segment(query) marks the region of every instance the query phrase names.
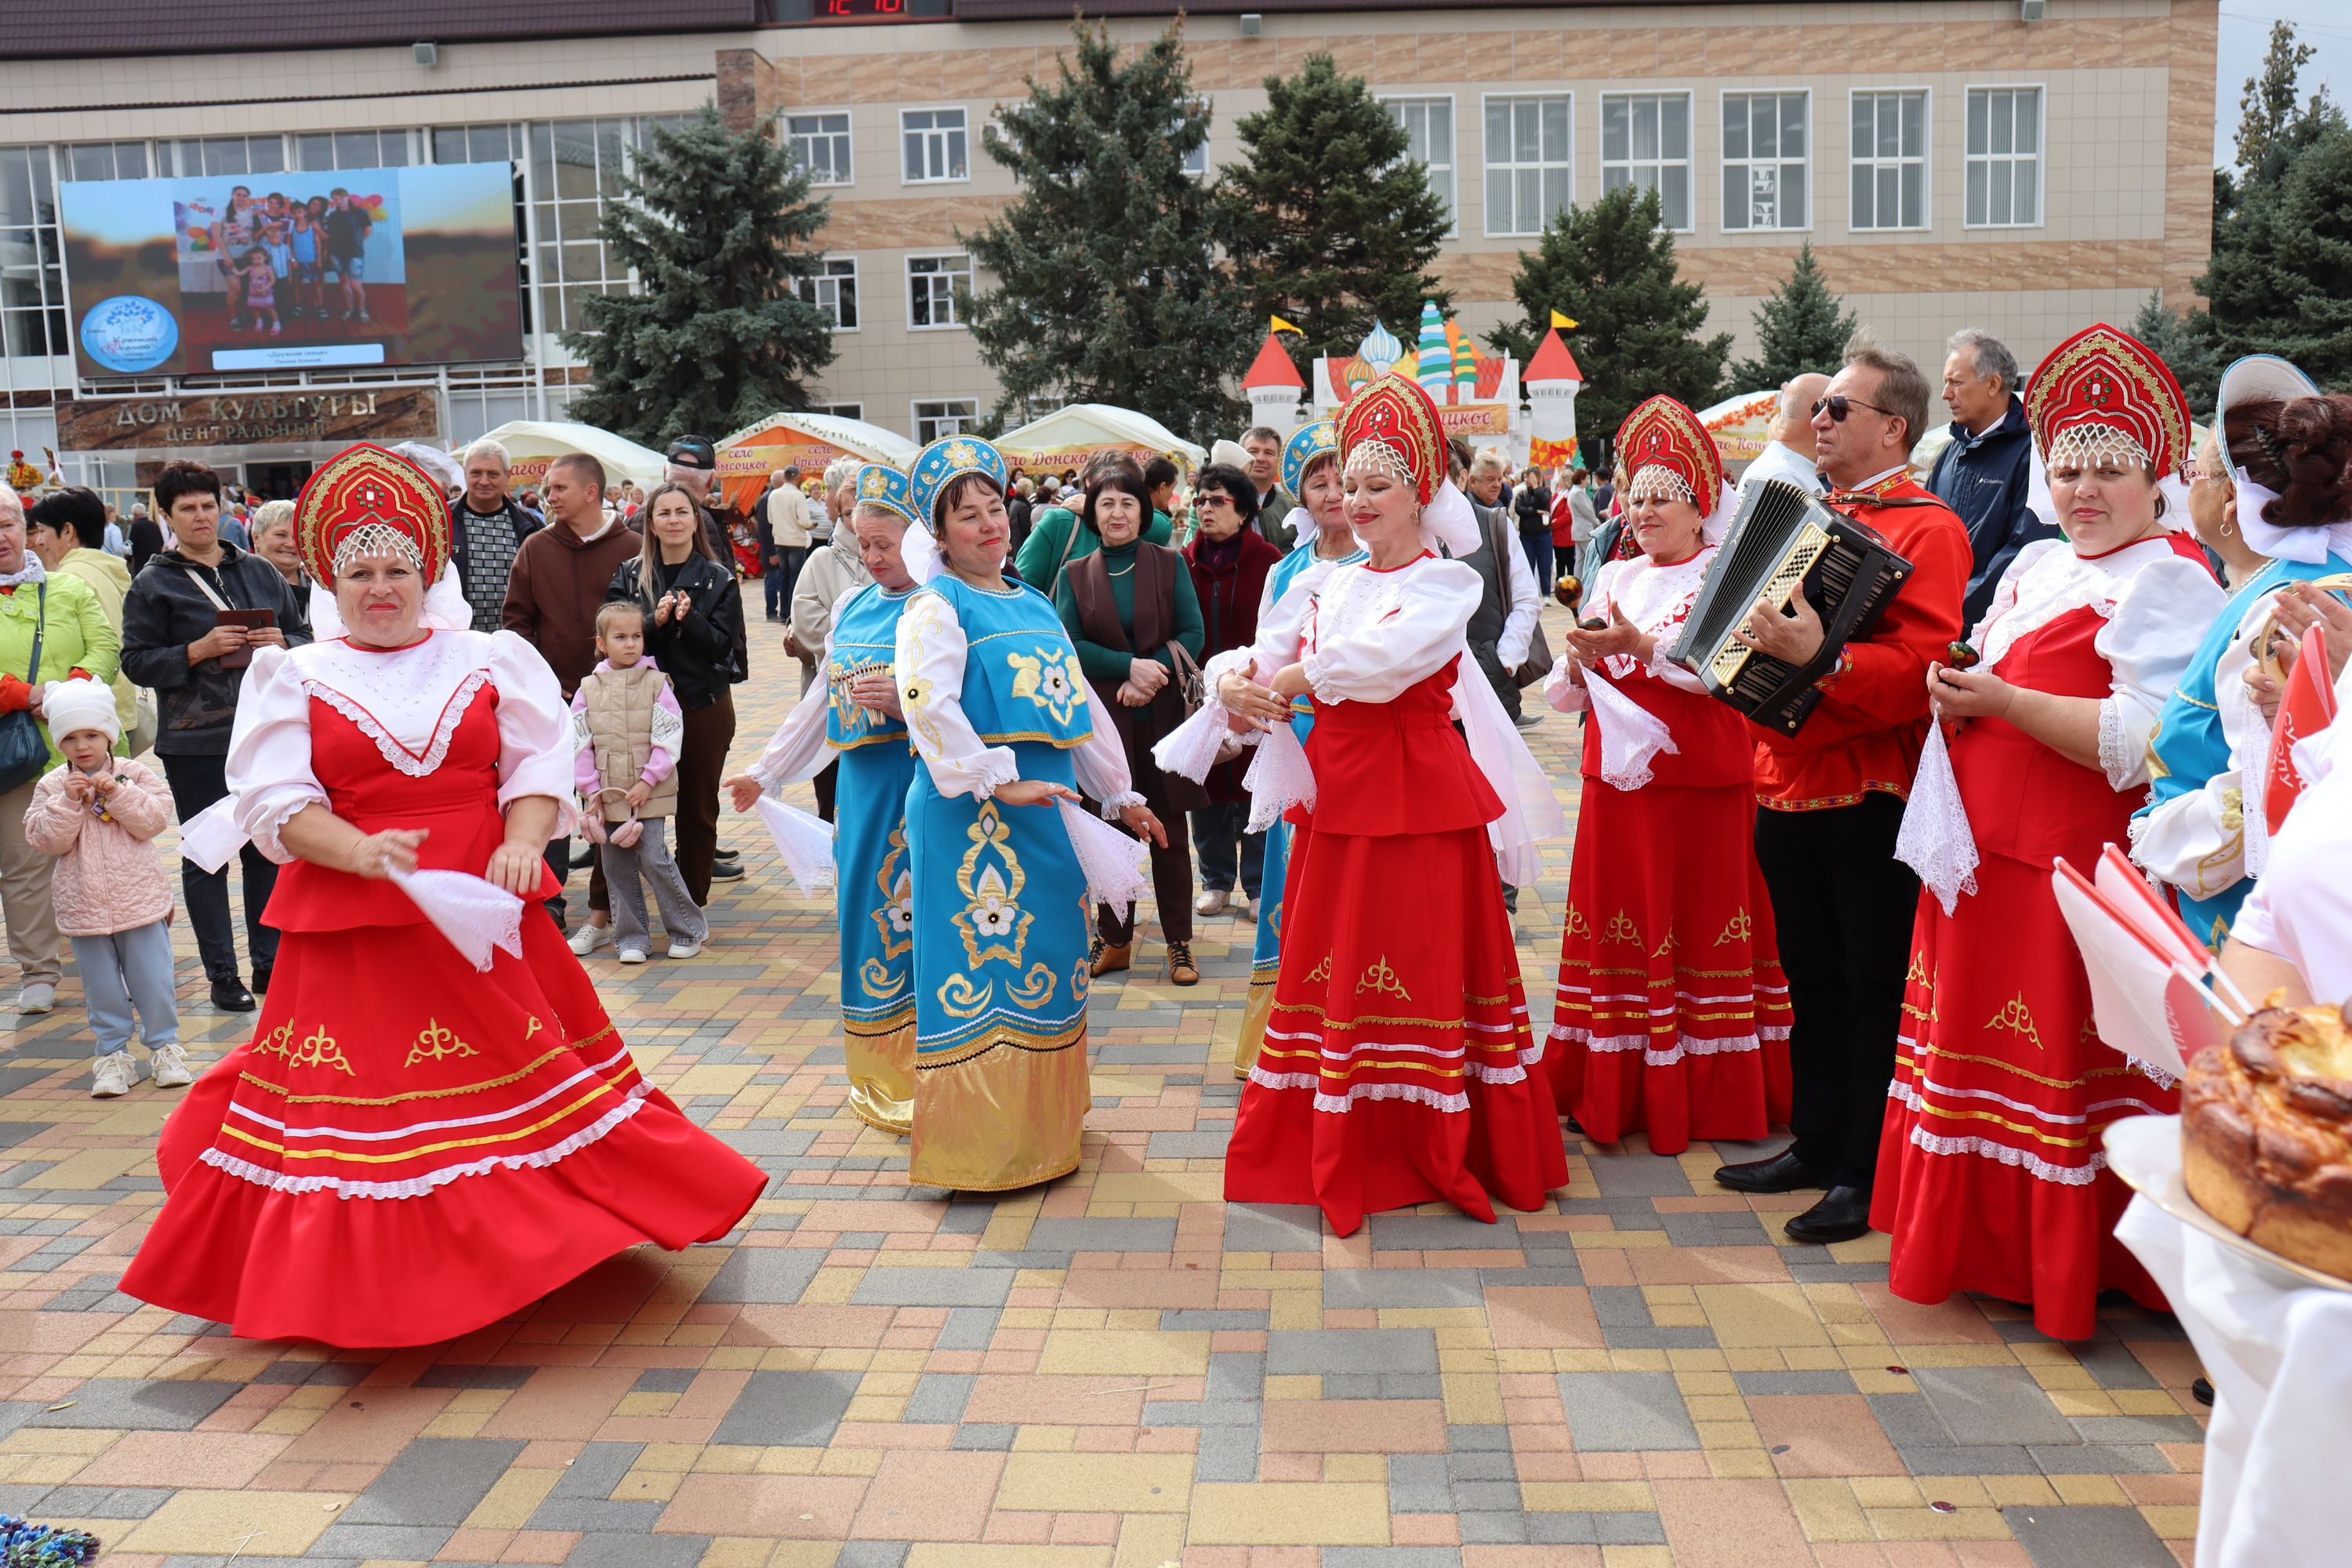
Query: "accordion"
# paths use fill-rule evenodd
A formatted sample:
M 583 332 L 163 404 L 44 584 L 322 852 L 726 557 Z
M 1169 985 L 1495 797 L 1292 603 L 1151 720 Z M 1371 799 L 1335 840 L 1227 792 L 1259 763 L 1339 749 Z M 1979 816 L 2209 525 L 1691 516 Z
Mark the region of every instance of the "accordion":
M 1813 682 L 1835 665 L 1845 644 L 1864 637 L 1911 574 L 1912 566 L 1873 531 L 1834 511 L 1807 491 L 1785 482 L 1767 479 L 1745 491 L 1721 546 L 1706 572 L 1681 635 L 1665 655 L 1697 674 L 1708 691 L 1757 723 L 1790 735 L 1802 726 L 1822 696 Z M 1807 663 L 1796 666 L 1751 649 L 1733 637 L 1759 598 L 1783 609 L 1801 591 L 1822 620 L 1823 645 Z

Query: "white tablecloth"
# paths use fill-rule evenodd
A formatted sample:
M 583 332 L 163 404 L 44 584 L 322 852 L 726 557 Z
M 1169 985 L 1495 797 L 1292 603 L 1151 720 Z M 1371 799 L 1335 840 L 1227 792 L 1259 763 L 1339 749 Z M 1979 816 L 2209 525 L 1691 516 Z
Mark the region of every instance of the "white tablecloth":
M 2318 1287 L 2284 1288 L 2260 1277 L 2243 1256 L 2165 1214 L 2145 1197 L 2135 1197 L 2116 1232 L 2152 1273 L 2180 1318 L 2218 1394 L 2206 1441 L 2196 1561 L 2199 1568 L 2341 1568 L 2352 1560 L 2352 1520 L 2347 1513 L 2347 1471 L 2352 1464 L 2352 1294 Z

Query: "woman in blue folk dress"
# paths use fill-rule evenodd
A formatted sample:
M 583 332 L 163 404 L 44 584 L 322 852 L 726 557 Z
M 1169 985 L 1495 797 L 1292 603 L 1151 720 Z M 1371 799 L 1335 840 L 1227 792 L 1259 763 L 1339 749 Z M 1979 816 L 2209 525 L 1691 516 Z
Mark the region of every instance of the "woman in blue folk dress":
M 761 795 L 814 776 L 837 756 L 840 767 L 834 847 L 845 1055 L 853 1114 L 881 1131 L 905 1137 L 912 1127 L 916 1019 L 913 983 L 913 914 L 904 806 L 917 766 L 891 671 L 898 620 L 915 585 L 901 552 L 904 539 L 915 522 L 906 473 L 875 463 L 860 470 L 852 521 L 863 563 L 874 579 L 835 605 L 824 662 L 824 701 L 802 700 L 750 771 L 727 781 L 737 811 L 750 811 Z
M 1302 576 L 1364 560 L 1366 554 L 1346 522 L 1334 422 L 1323 418 L 1302 427 L 1288 439 L 1283 453 L 1284 485 L 1300 502 L 1286 521 L 1298 537 L 1296 546 L 1269 574 L 1260 621 Z M 1279 964 L 1279 951 L 1291 827 L 1278 817 L 1267 829 L 1250 985 L 1234 1063 L 1235 1077 L 1246 1079 L 1257 1058 L 1271 1008 Z M 1303 746 L 1313 725 L 1311 700 L 1303 697 L 1294 700 L 1291 726 Z
M 929 523 L 940 553 L 935 575 L 925 563 L 897 628 L 894 679 L 919 765 L 905 796 L 911 858 L 917 1047 L 909 1181 L 961 1191 L 1003 1191 L 1051 1180 L 1076 1168 L 1089 1094 L 1085 1018 L 1092 903 L 1075 835 L 1103 834 L 1115 861 L 1132 854 L 1133 843 L 1078 815 L 1081 788 L 1139 836 L 1165 842 L 1160 823 L 1134 790 L 1113 729 L 1095 722 L 1080 661 L 1048 596 L 1002 574 L 1010 536 L 1003 458 L 985 441 L 959 435 L 925 447 L 913 467 L 912 510 Z

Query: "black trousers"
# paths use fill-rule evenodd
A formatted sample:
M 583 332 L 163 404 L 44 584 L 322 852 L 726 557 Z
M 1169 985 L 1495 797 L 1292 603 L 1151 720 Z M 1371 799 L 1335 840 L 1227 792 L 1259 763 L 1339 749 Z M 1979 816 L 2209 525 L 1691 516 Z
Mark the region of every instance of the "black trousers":
M 1507 715 L 1516 721 L 1522 714 L 1521 690 L 1500 661 L 1497 643 L 1475 641 L 1468 644 L 1473 657 Z
M 184 898 L 208 982 L 235 981 L 239 978 L 227 884 L 227 868 L 210 873 L 184 858 L 181 868 Z M 240 853 L 245 920 L 249 953 L 256 974 L 273 968 L 279 933 L 261 922 L 273 889 L 278 867 L 249 843 Z M 227 795 L 225 780 L 226 755 L 159 754 L 180 822 L 184 823 Z
M 838 778 L 838 758 L 825 765 L 814 777 L 812 782 L 820 818 L 829 823 L 835 820 L 836 792 Z
M 1191 942 L 1194 914 L 1192 907 L 1193 885 L 1192 856 L 1184 812 L 1171 810 L 1159 814 L 1169 843 L 1164 847 L 1147 844 L 1154 891 L 1165 942 Z M 1118 909 L 1106 903 L 1097 906 L 1097 931 L 1107 944 L 1117 946 L 1131 943 L 1136 936 L 1136 906 Z M 1121 823 L 1113 823 L 1122 832 L 1136 836 Z
M 1873 791 L 1853 806 L 1804 812 L 1759 811 L 1756 850 L 1772 903 L 1781 962 L 1794 1016 L 1790 1047 L 1793 1081 L 1791 1126 L 1799 1156 L 1832 1184 L 1872 1187 L 1902 1010 L 1909 947 L 1919 891 L 1917 878 L 1893 855 L 1905 804 L 1891 795 Z

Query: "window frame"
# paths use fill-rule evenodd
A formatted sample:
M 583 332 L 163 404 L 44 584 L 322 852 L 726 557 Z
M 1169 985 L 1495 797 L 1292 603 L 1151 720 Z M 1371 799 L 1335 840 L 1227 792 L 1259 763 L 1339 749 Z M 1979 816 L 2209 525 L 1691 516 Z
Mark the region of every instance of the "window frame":
M 1804 100 L 1808 130 L 1806 151 L 1801 162 L 1805 171 L 1806 190 L 1801 224 L 1781 223 L 1769 229 L 1750 225 L 1736 228 L 1722 224 L 1720 211 L 1717 216 L 1719 232 L 1735 235 L 1810 233 L 1814 226 L 1814 200 L 1818 184 L 1819 125 L 1812 88 L 1764 88 L 1721 89 L 1718 95 L 1717 179 L 1727 189 L 1729 183 L 1728 167 L 1736 162 L 1746 169 L 1761 161 L 1781 166 L 1793 161 L 1782 155 L 1760 161 L 1752 154 L 1736 161 L 1721 151 L 1730 121 L 1727 105 L 1731 96 L 1750 99 L 1759 96 L 1776 98 L 1801 97 Z
M 1448 225 L 1444 237 L 1458 238 L 1462 232 L 1460 218 L 1461 196 L 1460 129 L 1457 94 L 1451 92 L 1400 92 L 1375 95 L 1376 100 L 1385 110 L 1397 104 L 1414 103 L 1425 105 L 1442 101 L 1447 106 L 1449 126 L 1444 169 L 1450 180 L 1452 194 L 1447 201 Z M 1423 159 L 1425 165 L 1433 170 L 1441 166 Z M 1401 130 L 1403 126 L 1401 117 L 1396 119 Z
M 899 164 L 899 184 L 903 186 L 936 185 L 970 183 L 971 178 L 972 130 L 970 106 L 961 103 L 901 105 L 898 114 L 898 161 Z M 952 110 L 963 116 L 962 132 L 966 145 L 963 174 L 910 179 L 907 167 L 906 139 L 912 132 L 907 123 L 907 116 L 916 113 L 936 114 Z M 923 135 L 946 134 L 940 128 L 929 127 L 923 131 Z
M 969 426 L 960 425 L 956 431 L 935 434 L 927 440 L 922 435 L 923 418 L 919 409 L 926 404 L 938 405 L 968 405 L 971 411 L 969 416 L 947 415 L 940 417 L 961 419 L 968 418 L 975 424 L 980 419 L 981 399 L 977 395 L 966 397 L 949 396 L 909 399 L 909 428 L 919 447 L 950 435 L 970 434 Z
M 810 170 L 812 188 L 837 189 L 853 185 L 856 180 L 855 122 L 854 111 L 847 109 L 834 110 L 807 110 L 797 112 L 787 110 L 782 123 L 784 143 L 793 152 L 799 166 Z M 837 179 L 816 179 L 814 165 L 803 157 L 795 144 L 800 139 L 792 129 L 794 120 L 822 120 L 836 116 L 843 121 L 841 132 L 822 132 L 814 134 L 828 139 L 838 138 L 845 153 L 846 164 Z
M 1847 232 L 1858 234 L 1915 234 L 1933 232 L 1936 224 L 1934 124 L 1935 93 L 1931 84 L 1892 84 L 1849 87 L 1845 128 L 1849 144 L 1845 187 L 1847 205 Z M 1852 111 L 1856 97 L 1874 96 L 1916 94 L 1923 100 L 1921 124 L 1924 144 L 1917 158 L 1922 169 L 1922 212 L 1919 225 L 1875 225 L 1861 227 L 1855 224 L 1852 198 L 1852 174 L 1856 164 L 1864 161 L 1853 144 Z M 1866 161 L 1874 168 L 1891 161 L 1880 158 L 1873 149 Z M 1908 159 L 1899 155 L 1892 161 L 1898 168 Z
M 2047 133 L 2048 84 L 2042 82 L 1966 83 L 1962 89 L 1962 118 L 1959 135 L 1962 152 L 1962 178 L 1959 194 L 1963 230 L 2029 230 L 2047 227 L 2047 163 L 2049 150 Z M 1968 110 L 1970 98 L 1978 92 L 2019 92 L 2032 90 L 2036 96 L 2036 152 L 2032 155 L 2035 175 L 2035 219 L 2029 223 L 1976 223 L 1969 220 L 1968 200 L 1968 172 L 1970 162 L 1980 155 L 1988 165 L 1998 159 L 2010 162 L 2013 168 L 2018 161 L 2016 154 L 1974 154 L 1969 152 Z
M 1480 94 L 1481 129 L 1481 153 L 1482 231 L 1486 237 L 1538 238 L 1548 228 L 1552 216 L 1548 212 L 1539 225 L 1532 229 L 1496 229 L 1492 200 L 1486 197 L 1485 176 L 1498 167 L 1516 172 L 1523 167 L 1538 170 L 1539 192 L 1542 171 L 1557 166 L 1564 169 L 1568 182 L 1567 206 L 1574 206 L 1577 201 L 1575 93 L 1571 88 L 1559 91 L 1489 91 Z M 1564 100 L 1567 110 L 1568 146 L 1565 158 L 1559 166 L 1539 158 L 1533 165 L 1522 164 L 1513 157 L 1497 163 L 1486 137 L 1486 120 L 1494 103 L 1541 102 L 1551 100 Z
M 810 412 L 835 417 L 844 417 L 864 421 L 864 403 L 861 399 L 813 405 Z
M 821 254 L 817 258 L 822 266 L 829 267 L 837 262 L 846 262 L 850 269 L 845 273 L 821 272 L 808 279 L 794 280 L 813 285 L 830 279 L 836 283 L 845 278 L 852 284 L 857 314 L 857 324 L 847 326 L 839 325 L 838 288 L 833 310 L 835 323 L 830 329 L 835 335 L 855 334 L 863 331 L 864 294 L 862 284 L 862 267 L 857 252 L 832 253 Z M 821 300 L 803 295 L 803 301 L 824 309 Z
M 902 258 L 902 275 L 906 283 L 903 297 L 908 310 L 906 330 L 911 332 L 970 331 L 969 323 L 960 319 L 943 322 L 919 323 L 914 320 L 913 286 L 917 276 L 913 264 L 919 260 L 940 260 L 960 258 L 966 263 L 961 272 L 968 289 L 973 286 L 976 271 L 969 249 L 908 252 Z M 948 310 L 955 311 L 951 283 L 948 298 Z M 935 277 L 940 273 L 927 273 L 919 276 Z
M 1602 91 L 1600 95 L 1600 195 L 1604 195 L 1611 189 L 1606 179 L 1612 165 L 1606 153 L 1605 128 L 1608 105 L 1612 100 L 1665 99 L 1680 95 L 1685 101 L 1688 144 L 1684 158 L 1678 161 L 1686 172 L 1688 209 L 1685 226 L 1674 226 L 1664 210 L 1663 171 L 1674 163 L 1664 156 L 1663 113 L 1660 127 L 1660 156 L 1649 161 L 1661 173 L 1659 186 L 1662 202 L 1662 231 L 1681 235 L 1697 233 L 1700 201 L 1697 188 L 1696 147 L 1699 132 L 1696 118 L 1696 89 L 1688 88 L 1658 87 Z M 1630 171 L 1643 165 L 1644 161 L 1631 156 L 1629 123 L 1629 156 L 1616 165 L 1629 170 L 1628 184 L 1633 183 Z

